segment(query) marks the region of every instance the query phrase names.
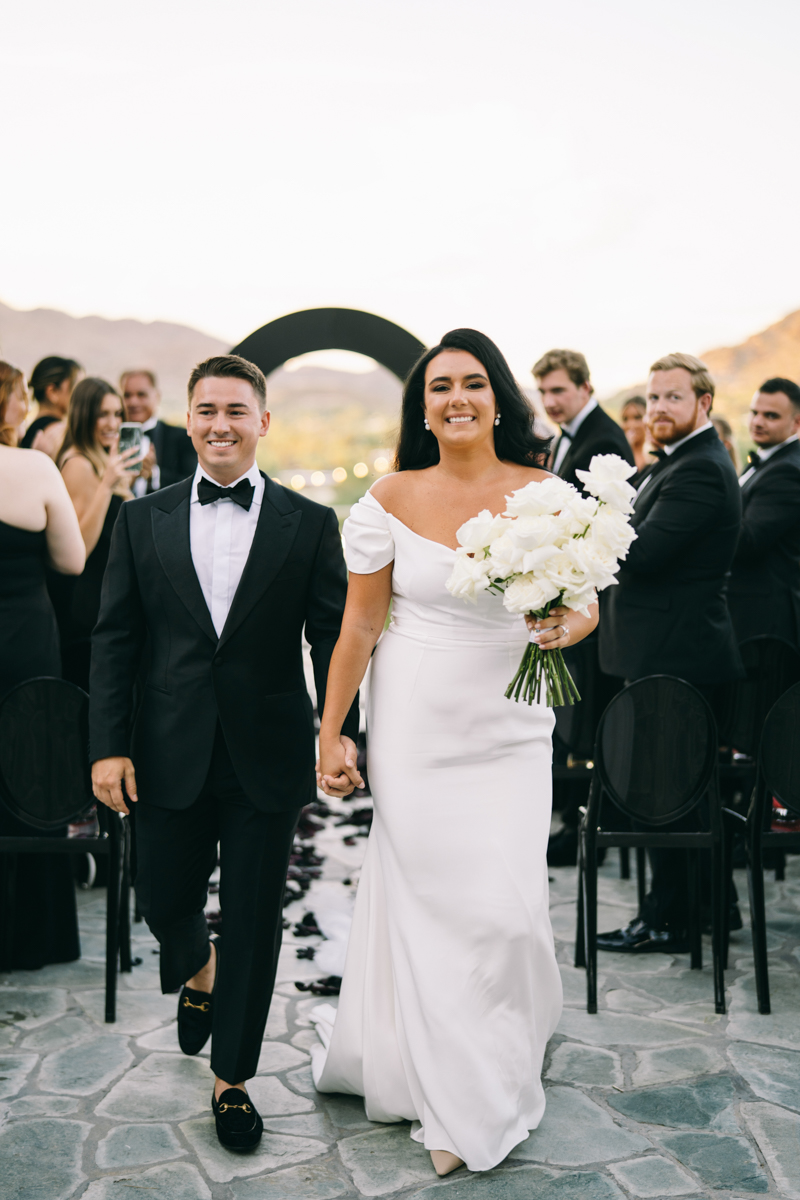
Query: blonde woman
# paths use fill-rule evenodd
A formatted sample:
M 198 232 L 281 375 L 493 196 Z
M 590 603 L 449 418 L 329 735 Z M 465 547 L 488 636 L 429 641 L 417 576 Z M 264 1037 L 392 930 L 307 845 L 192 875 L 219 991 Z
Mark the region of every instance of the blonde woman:
M 61 672 L 57 624 L 45 580 L 46 566 L 66 576 L 78 575 L 84 566 L 85 553 L 76 516 L 63 482 L 52 460 L 42 453 L 17 447 L 17 432 L 27 413 L 27 397 L 22 373 L 8 363 L 0 362 L 0 700 L 16 685 L 36 676 L 59 676 Z M 9 947 L 4 922 L 4 906 L 0 904 L 0 970 L 41 968 L 45 964 L 75 960 L 80 954 L 71 864 L 63 854 L 20 855 L 14 888 L 14 943 Z M 0 803 L 0 836 L 35 836 L 37 831 L 17 820 Z
M 63 675 L 88 691 L 89 680 L 91 632 L 99 611 L 101 586 L 110 547 L 112 531 L 123 502 L 132 497 L 131 484 L 139 452 L 134 448 L 120 456 L 116 449 L 123 413 L 120 396 L 111 384 L 99 378 L 89 377 L 78 383 L 73 392 L 68 417 L 67 432 L 57 460 L 77 515 L 87 556 L 85 571 L 72 586 L 53 589 L 61 632 Z

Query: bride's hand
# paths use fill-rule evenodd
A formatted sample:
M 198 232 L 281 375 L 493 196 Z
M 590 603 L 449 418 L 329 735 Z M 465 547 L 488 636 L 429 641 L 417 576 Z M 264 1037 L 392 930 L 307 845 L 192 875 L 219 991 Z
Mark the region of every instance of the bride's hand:
M 575 613 L 564 605 L 551 608 L 549 615 L 544 618 L 537 618 L 530 614 L 526 615 L 525 619 L 528 629 L 538 635 L 535 640 L 542 650 L 562 649 L 569 645 L 571 640 L 570 619 L 574 617 Z
M 320 741 L 320 758 L 316 764 L 317 785 L 327 795 L 342 798 L 348 795 L 356 788 L 364 788 L 364 782 L 357 768 L 357 748 L 354 742 L 348 737 L 341 735 L 330 743 Z

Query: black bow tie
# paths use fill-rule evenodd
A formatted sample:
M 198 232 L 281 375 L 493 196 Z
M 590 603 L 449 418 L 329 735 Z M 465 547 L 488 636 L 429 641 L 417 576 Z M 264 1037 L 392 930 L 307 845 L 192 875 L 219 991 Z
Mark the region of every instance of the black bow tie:
M 251 507 L 255 490 L 253 485 L 246 479 L 242 479 L 234 487 L 222 487 L 201 476 L 198 482 L 197 492 L 199 503 L 203 506 L 221 499 L 229 498 L 246 511 Z
M 756 451 L 750 451 L 748 455 L 748 463 L 751 468 L 758 469 L 763 463 L 761 458 Z
M 659 460 L 665 460 L 668 456 L 664 449 L 654 449 L 649 451 L 649 454 L 653 456 Z
M 572 441 L 572 435 L 569 431 L 562 427 L 560 431 L 562 437 Z

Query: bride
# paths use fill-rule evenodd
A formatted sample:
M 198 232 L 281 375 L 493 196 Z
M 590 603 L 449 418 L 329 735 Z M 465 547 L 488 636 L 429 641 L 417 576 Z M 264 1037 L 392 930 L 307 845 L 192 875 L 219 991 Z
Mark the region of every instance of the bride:
M 321 1042 L 313 1059 L 317 1090 L 363 1095 L 370 1120 L 419 1122 L 410 1135 L 426 1147 L 440 1176 L 463 1165 L 480 1172 L 494 1167 L 540 1123 L 546 1105 L 540 1075 L 545 1046 L 560 1018 L 562 995 L 549 917 L 546 851 L 550 819 L 552 710 L 508 701 L 504 695 L 532 629 L 542 648 L 565 647 L 583 639 L 597 624 L 596 603 L 589 619 L 562 607 L 541 622 L 509 614 L 496 594 L 482 593 L 474 608 L 446 592 L 460 525 L 483 509 L 502 513 L 510 492 L 548 476 L 538 465 L 548 446 L 533 432 L 533 414 L 496 345 L 476 330 L 451 331 L 415 365 L 405 387 L 395 473 L 380 479 L 353 509 L 344 527 L 350 586 L 341 633 L 331 664 L 321 730 L 318 776 L 323 792 L 340 797 L 361 784 L 349 743 L 340 739 L 341 726 L 372 657 L 368 701 L 369 773 L 375 812 L 357 896 L 338 1011 L 325 1007 L 314 1014 Z M 391 623 L 382 636 L 391 603 Z

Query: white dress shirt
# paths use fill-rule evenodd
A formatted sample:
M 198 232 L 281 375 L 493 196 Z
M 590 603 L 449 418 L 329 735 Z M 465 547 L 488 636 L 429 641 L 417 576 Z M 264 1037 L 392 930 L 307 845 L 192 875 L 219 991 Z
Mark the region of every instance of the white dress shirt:
M 706 423 L 682 438 L 673 443 L 663 446 L 664 453 L 669 456 L 687 442 L 712 426 L 711 421 L 706 421 Z M 652 476 L 652 472 L 645 477 L 645 478 L 637 490 L 636 495 L 638 497 L 648 484 Z
M 251 507 L 247 511 L 232 500 L 222 498 L 202 506 L 198 499 L 198 482 L 202 477 L 216 483 L 198 464 L 192 484 L 190 508 L 190 543 L 192 559 L 215 630 L 220 637 L 250 553 L 266 485 L 255 463 L 248 472 L 228 486 L 233 487 L 242 479 L 247 479 L 255 488 Z
M 794 434 L 782 442 L 767 448 L 756 448 L 760 461 L 760 465 L 767 461 L 774 453 L 783 447 L 793 442 L 798 441 L 798 435 Z M 739 477 L 739 483 L 741 487 L 750 479 L 757 469 L 755 466 L 751 466 Z
M 591 396 L 586 404 L 572 420 L 561 425 L 562 434 L 566 431 L 569 437 L 562 436 L 559 442 L 554 463 L 552 469 L 553 473 L 557 474 L 571 444 L 580 427 L 588 415 L 598 407 L 598 402 Z

